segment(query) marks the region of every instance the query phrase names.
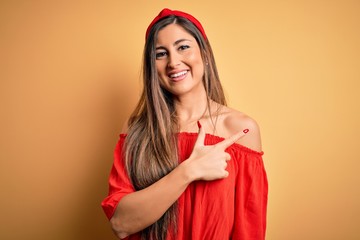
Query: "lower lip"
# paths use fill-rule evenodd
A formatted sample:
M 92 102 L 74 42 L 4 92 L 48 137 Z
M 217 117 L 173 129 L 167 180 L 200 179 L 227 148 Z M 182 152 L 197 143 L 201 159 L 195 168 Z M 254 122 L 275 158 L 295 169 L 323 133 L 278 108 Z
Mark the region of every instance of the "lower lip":
M 180 81 L 186 78 L 186 77 L 188 73 L 188 70 L 185 74 L 175 78 L 171 78 L 170 77 L 171 81 L 176 82 Z

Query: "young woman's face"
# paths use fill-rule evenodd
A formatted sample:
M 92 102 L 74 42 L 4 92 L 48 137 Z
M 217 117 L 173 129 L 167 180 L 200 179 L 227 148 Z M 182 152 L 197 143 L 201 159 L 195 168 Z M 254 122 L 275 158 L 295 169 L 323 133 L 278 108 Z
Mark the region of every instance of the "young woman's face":
M 156 66 L 162 87 L 163 87 L 174 95 L 179 96 L 203 88 L 202 81 L 204 73 L 204 66 L 199 47 L 195 38 L 180 26 L 176 24 L 170 24 L 159 31 L 156 43 Z

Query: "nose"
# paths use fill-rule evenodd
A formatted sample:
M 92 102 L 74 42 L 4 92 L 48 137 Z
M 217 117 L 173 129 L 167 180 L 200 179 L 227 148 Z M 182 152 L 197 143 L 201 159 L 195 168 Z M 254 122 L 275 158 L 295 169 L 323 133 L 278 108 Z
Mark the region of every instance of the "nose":
M 178 54 L 175 52 L 171 53 L 170 52 L 168 59 L 168 67 L 171 68 L 176 68 L 176 66 L 180 65 L 181 59 L 179 55 L 180 54 Z

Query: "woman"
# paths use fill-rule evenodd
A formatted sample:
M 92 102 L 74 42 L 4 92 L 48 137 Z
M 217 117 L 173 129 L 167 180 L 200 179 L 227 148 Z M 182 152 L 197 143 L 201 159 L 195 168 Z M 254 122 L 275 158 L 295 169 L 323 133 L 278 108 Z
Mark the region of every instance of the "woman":
M 259 129 L 255 121 L 244 114 L 227 107 L 210 45 L 204 30 L 199 21 L 187 13 L 165 9 L 149 25 L 146 34 L 143 69 L 144 88 L 141 98 L 116 146 L 114 163 L 109 180 L 109 195 L 102 203 L 103 208 L 111 223 L 114 232 L 121 239 L 187 239 L 265 239 L 267 195 L 267 180 L 263 164 Z

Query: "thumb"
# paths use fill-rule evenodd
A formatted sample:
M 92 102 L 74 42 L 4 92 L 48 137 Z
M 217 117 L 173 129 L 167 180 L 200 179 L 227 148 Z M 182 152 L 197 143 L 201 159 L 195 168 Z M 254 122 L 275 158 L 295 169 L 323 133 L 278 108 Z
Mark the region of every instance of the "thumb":
M 200 121 L 197 122 L 199 129 L 198 136 L 196 142 L 195 141 L 195 146 L 204 146 L 205 136 L 205 131 L 202 127 L 200 123 Z

